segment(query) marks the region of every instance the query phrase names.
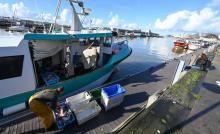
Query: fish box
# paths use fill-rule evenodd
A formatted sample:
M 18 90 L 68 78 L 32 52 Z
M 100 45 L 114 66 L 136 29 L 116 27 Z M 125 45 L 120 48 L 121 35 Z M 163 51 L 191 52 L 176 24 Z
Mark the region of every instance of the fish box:
M 121 85 L 117 84 L 115 85 L 113 85 L 108 87 L 102 88 L 101 95 L 101 102 L 105 108 L 105 110 L 108 110 L 112 108 L 121 104 L 124 98 L 125 92 L 125 90 Z
M 65 113 L 66 111 L 66 115 L 62 117 L 55 111 L 53 111 L 53 114 L 55 122 L 59 130 L 60 128 L 60 130 L 64 129 L 64 127 L 68 125 L 76 123 L 75 122 L 75 118 L 72 112 L 69 108 L 65 103 L 61 103 L 60 106 L 63 110 Z
M 83 102 L 86 101 L 84 102 L 89 102 L 90 101 L 92 97 L 91 96 L 88 92 L 83 92 L 81 93 L 80 93 L 76 95 L 66 98 L 66 103 L 69 105 L 73 106 L 74 105 L 78 105 Z
M 44 72 L 46 73 L 42 73 L 41 75 L 46 85 L 47 86 L 52 85 L 58 83 L 60 79 L 55 73 L 51 72 Z
M 89 102 L 85 102 L 85 101 L 80 103 L 79 105 L 71 105 L 72 103 L 73 102 L 69 103 L 69 108 L 72 109 L 70 110 L 74 112 L 78 125 L 80 125 L 91 119 L 95 117 L 100 113 L 101 109 L 101 108 L 97 103 L 94 99 L 93 101 Z

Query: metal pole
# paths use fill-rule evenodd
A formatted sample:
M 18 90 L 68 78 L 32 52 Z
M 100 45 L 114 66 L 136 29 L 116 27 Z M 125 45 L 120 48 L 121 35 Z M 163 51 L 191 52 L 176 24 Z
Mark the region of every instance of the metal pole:
M 51 30 L 55 28 L 54 27 L 56 24 L 56 22 L 59 10 L 61 4 L 61 0 L 58 0 L 58 1 L 55 13 L 55 17 L 54 24 L 51 24 L 51 26 L 49 32 L 49 33 L 53 31 Z

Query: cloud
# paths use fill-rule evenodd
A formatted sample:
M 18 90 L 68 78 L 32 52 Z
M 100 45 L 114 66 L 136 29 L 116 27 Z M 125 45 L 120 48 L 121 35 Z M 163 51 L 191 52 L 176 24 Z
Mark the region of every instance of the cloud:
M 7 17 L 11 16 L 10 7 L 11 6 L 7 3 L 0 3 L 0 16 L 7 16 Z
M 99 27 L 103 26 L 103 20 L 98 18 L 93 18 L 92 21 L 91 25 L 94 26 L 99 26 Z
M 145 31 L 145 29 L 139 26 L 138 23 L 134 22 L 128 23 L 125 22 L 125 20 L 120 18 L 118 14 L 113 14 L 113 12 L 110 12 L 108 17 L 110 17 L 110 19 L 108 23 L 108 26 L 111 28 L 119 28 L 132 30 L 136 30 L 141 29 Z
M 25 6 L 23 2 L 19 2 L 17 3 L 10 4 L 6 3 L 0 3 L 0 16 L 5 16 L 12 17 L 12 16 L 23 19 L 28 19 L 42 21 L 52 22 L 54 20 L 52 14 L 47 12 L 43 13 L 41 13 L 33 12 L 32 10 Z M 65 8 L 60 12 L 60 15 L 57 20 L 58 23 L 61 24 L 70 24 L 71 22 L 71 14 L 69 10 Z
M 159 17 L 156 21 L 154 25 L 156 29 L 163 30 L 179 31 L 196 32 L 220 32 L 220 28 L 216 27 L 220 25 L 220 16 L 218 11 L 214 11 L 210 8 L 208 8 L 206 7 L 199 11 L 194 11 L 184 10 L 173 13 L 169 15 L 163 20 L 162 21 Z
M 23 18 L 31 18 L 33 14 L 28 8 L 24 6 L 23 2 L 19 2 L 19 3 L 12 4 L 11 8 L 12 7 L 13 14 L 14 12 L 14 17 Z
M 33 12 L 32 10 L 25 6 L 23 2 L 20 2 L 11 4 L 5 3 L 0 3 L 0 16 L 3 16 L 12 17 L 12 16 L 23 19 L 28 19 L 42 21 L 52 22 L 54 19 L 54 18 L 51 13 L 45 12 L 46 13 L 41 13 Z M 61 11 L 59 18 L 58 16 L 57 22 L 60 24 L 70 24 L 71 22 L 71 15 L 70 10 L 69 10 L 65 8 Z
M 69 18 L 71 18 L 71 14 L 69 10 L 65 8 L 64 8 L 60 14 L 60 15 L 57 20 L 58 23 L 63 24 L 70 24 L 70 22 Z
M 188 31 L 192 31 L 196 30 L 194 31 L 201 29 L 201 28 L 210 24 L 212 23 L 209 23 L 211 19 L 213 19 L 218 12 L 216 11 L 212 11 L 212 9 L 210 8 L 205 8 L 201 10 L 200 13 L 195 12 L 191 13 L 191 14 L 188 19 L 188 20 L 183 28 L 184 30 Z
M 186 10 L 182 10 L 184 11 L 179 11 L 175 13 L 168 15 L 164 21 L 162 21 L 158 18 L 155 23 L 155 28 L 163 30 L 168 30 L 174 28 L 180 21 L 184 21 L 185 20 L 190 16 L 190 12 Z
M 40 13 L 42 14 L 38 14 L 36 17 L 37 20 L 46 21 L 52 21 L 52 17 L 51 13 Z
M 111 18 L 113 14 L 113 12 L 111 11 L 108 16 L 108 18 Z
M 121 23 L 124 21 L 121 19 L 120 19 L 118 14 L 116 14 L 113 16 L 112 17 L 109 22 L 108 25 L 112 28 L 117 28 L 121 27 Z
M 140 29 L 140 28 L 137 23 L 133 22 L 134 23 L 124 24 L 122 27 L 122 28 L 132 30 L 136 30 Z
M 220 0 L 212 0 L 210 4 L 209 2 L 207 5 L 209 7 L 215 7 L 220 5 Z

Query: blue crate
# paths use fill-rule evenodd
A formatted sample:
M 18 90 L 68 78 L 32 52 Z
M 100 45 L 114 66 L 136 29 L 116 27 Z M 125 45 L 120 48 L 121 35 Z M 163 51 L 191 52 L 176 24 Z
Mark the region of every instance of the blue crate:
M 108 98 L 111 98 L 115 96 L 118 96 L 125 93 L 125 89 L 120 85 L 118 84 L 117 84 L 107 87 L 102 88 L 102 92 L 106 94 Z
M 60 78 L 53 72 L 45 72 L 41 74 L 42 77 L 46 85 L 47 86 L 55 84 L 59 82 Z
M 68 125 L 72 125 L 70 124 L 74 125 L 76 122 L 75 117 L 69 108 L 64 102 L 60 102 L 60 107 L 63 109 L 65 110 L 63 111 L 67 111 L 69 115 L 69 119 L 67 120 L 63 120 L 62 117 L 60 117 L 58 113 L 54 111 L 54 113 L 53 111 L 55 121 L 57 126 L 59 130 L 63 130 L 65 126 L 66 127 Z

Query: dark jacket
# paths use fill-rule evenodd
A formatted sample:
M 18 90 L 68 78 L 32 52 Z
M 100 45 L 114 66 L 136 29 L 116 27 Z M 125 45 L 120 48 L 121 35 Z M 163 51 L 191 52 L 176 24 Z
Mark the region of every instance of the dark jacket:
M 58 99 L 58 94 L 54 91 L 56 90 L 47 89 L 39 92 L 38 92 L 34 99 L 35 100 L 36 100 L 49 105 L 49 106 L 52 110 L 56 110 L 57 103 Z

